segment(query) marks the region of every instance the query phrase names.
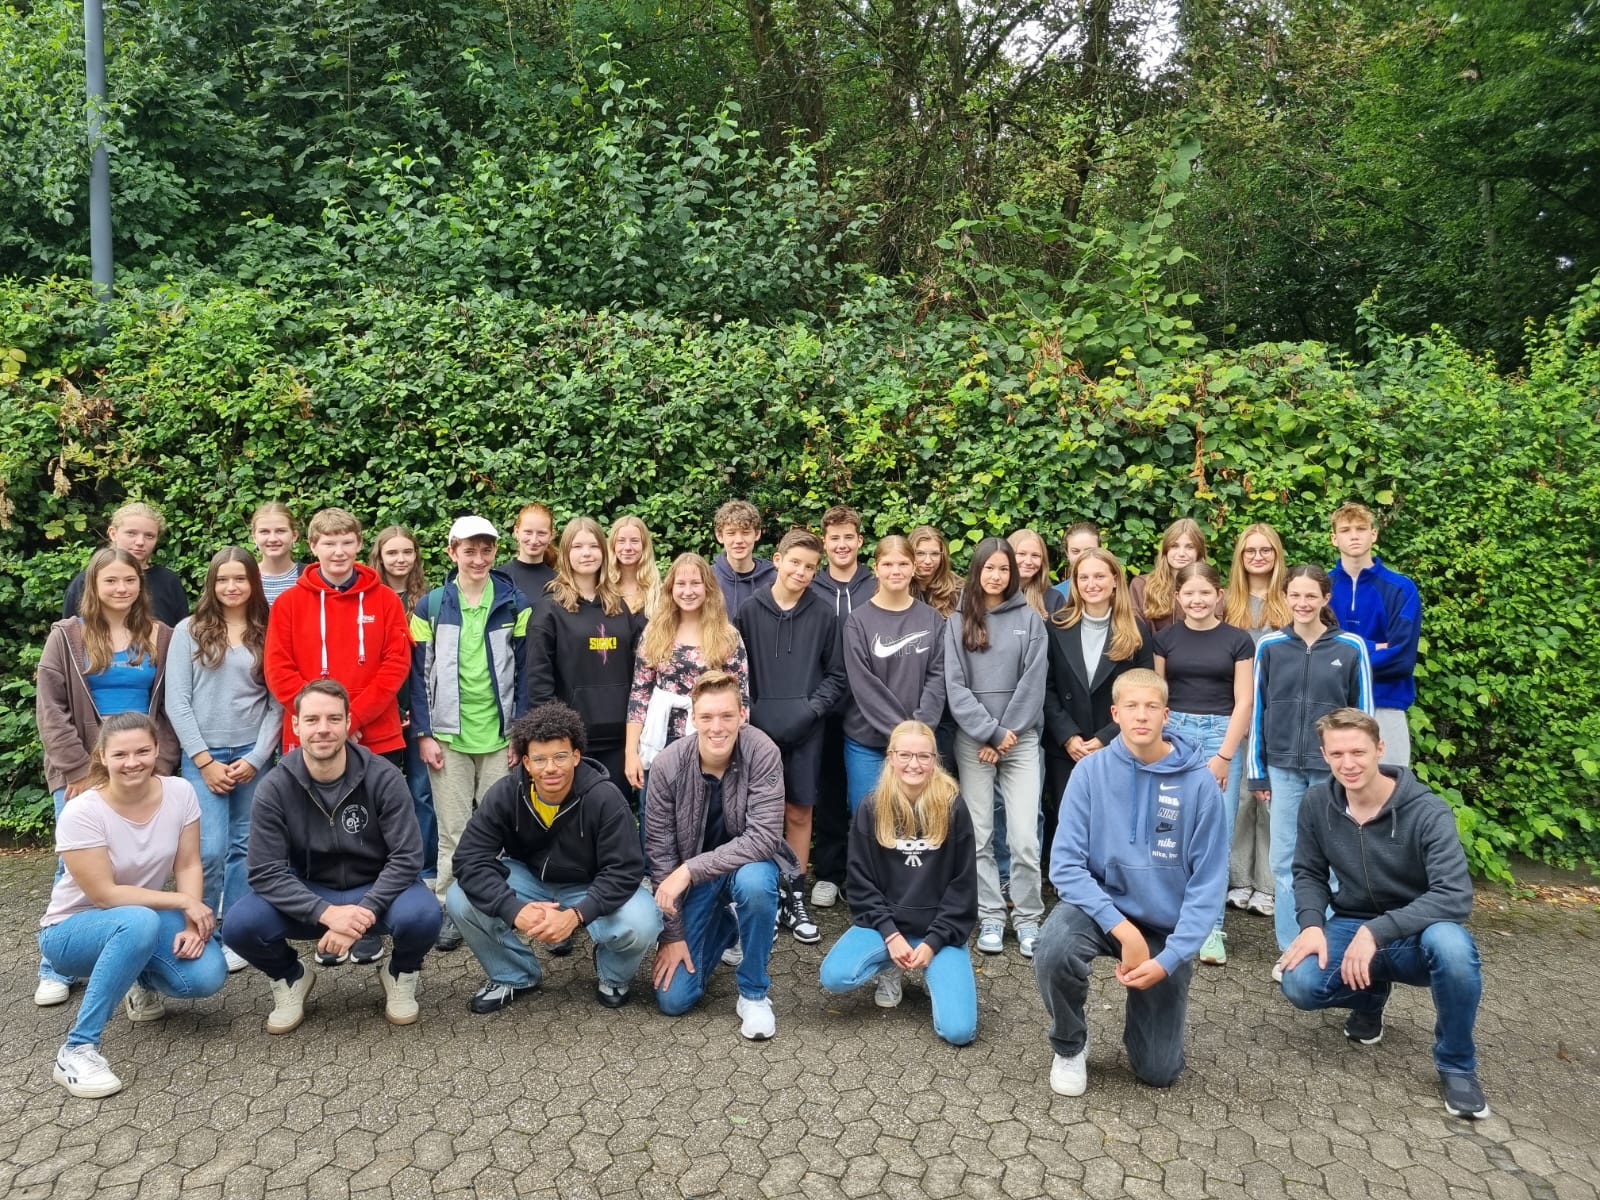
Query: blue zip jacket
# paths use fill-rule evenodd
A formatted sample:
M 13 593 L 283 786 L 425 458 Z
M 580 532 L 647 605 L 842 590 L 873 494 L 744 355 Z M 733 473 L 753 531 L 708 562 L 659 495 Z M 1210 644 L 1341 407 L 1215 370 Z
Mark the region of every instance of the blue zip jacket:
M 1357 634 L 1366 642 L 1373 683 L 1373 704 L 1379 708 L 1407 709 L 1415 700 L 1416 691 L 1414 673 L 1418 657 L 1422 609 L 1421 597 L 1413 580 L 1387 567 L 1374 555 L 1374 565 L 1361 571 L 1355 580 L 1336 562 L 1330 571 L 1332 594 L 1330 603 L 1344 630 Z M 1387 643 L 1383 649 L 1377 649 L 1377 643 Z
M 419 599 L 409 625 L 413 641 L 410 687 L 412 730 L 417 737 L 461 733 L 461 699 L 460 672 L 463 620 L 459 585 L 453 579 Z M 487 661 L 490 684 L 497 704 L 501 736 L 509 738 L 510 723 L 525 714 L 529 707 L 525 675 L 525 641 L 530 612 L 529 603 L 508 575 L 496 568 L 488 574 L 494 591 L 481 645 Z
M 1169 726 L 1163 736 L 1173 749 L 1154 765 L 1137 760 L 1119 735 L 1107 747 L 1077 762 L 1063 798 L 1051 859 L 1051 880 L 1061 899 L 1078 907 L 1108 933 L 1125 918 L 1166 935 L 1166 944 L 1156 958 L 1169 974 L 1197 955 L 1222 906 L 1227 882 L 1230 837 L 1221 790 L 1205 765 L 1208 757 L 1200 746 Z
M 1371 715 L 1374 710 L 1371 672 L 1364 640 L 1356 634 L 1328 628 L 1309 646 L 1287 626 L 1264 637 L 1257 645 L 1254 666 L 1254 690 L 1247 785 L 1252 791 L 1269 789 L 1268 767 L 1323 774 L 1328 771 L 1315 725 L 1323 715 L 1342 707 L 1355 707 Z

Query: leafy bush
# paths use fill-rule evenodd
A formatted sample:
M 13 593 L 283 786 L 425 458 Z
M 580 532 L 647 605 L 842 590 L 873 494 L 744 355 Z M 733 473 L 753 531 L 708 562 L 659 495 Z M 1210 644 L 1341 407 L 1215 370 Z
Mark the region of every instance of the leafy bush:
M 1357 368 L 1316 344 L 1279 344 L 1145 361 L 1131 349 L 1086 365 L 1072 315 L 921 320 L 890 284 L 869 280 L 830 318 L 772 326 L 684 319 L 647 311 L 574 313 L 484 291 L 456 300 L 370 288 L 335 297 L 239 289 L 130 291 L 100 315 L 80 284 L 0 282 L 0 319 L 16 370 L 0 381 L 0 552 L 19 569 L 0 574 L 0 655 L 8 663 L 0 783 L 10 794 L 0 824 L 20 832 L 38 829 L 37 750 L 26 714 L 31 663 L 65 585 L 99 535 L 104 513 L 125 495 L 161 502 L 173 526 L 160 556 L 194 583 L 217 545 L 245 539 L 247 514 L 262 499 L 288 499 L 300 514 L 337 501 L 375 524 L 401 520 L 417 529 L 436 575 L 448 520 L 472 510 L 508 525 L 520 502 L 543 498 L 559 515 L 639 513 L 656 533 L 661 553 L 711 549 L 710 513 L 731 494 L 753 498 L 776 531 L 842 497 L 862 509 L 877 534 L 927 519 L 950 532 L 958 555 L 982 536 L 1030 524 L 1052 539 L 1073 520 L 1098 520 L 1112 549 L 1137 567 L 1150 562 L 1160 530 L 1177 514 L 1195 514 L 1226 549 L 1246 522 L 1271 520 L 1297 559 L 1327 560 L 1326 512 L 1345 497 L 1364 497 L 1388 514 L 1384 557 L 1419 580 L 1427 608 L 1420 702 L 1412 715 L 1421 767 L 1455 806 L 1475 869 L 1501 875 L 1512 850 L 1558 861 L 1600 861 L 1593 794 L 1600 761 L 1600 668 L 1592 514 L 1600 510 L 1595 417 L 1600 358 L 1592 338 L 1600 284 L 1585 288 L 1569 317 L 1532 335 L 1528 376 L 1506 378 L 1444 337 L 1401 340 L 1373 330 L 1373 363 Z

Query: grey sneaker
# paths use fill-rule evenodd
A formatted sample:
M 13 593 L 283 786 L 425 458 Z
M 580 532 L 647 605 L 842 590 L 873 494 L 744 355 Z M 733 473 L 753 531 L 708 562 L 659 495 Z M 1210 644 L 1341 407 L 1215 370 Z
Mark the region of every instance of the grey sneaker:
M 819 879 L 813 886 L 811 896 L 811 906 L 819 908 L 831 908 L 839 901 L 840 891 L 839 886 L 832 882 Z
M 266 1032 L 273 1035 L 286 1034 L 294 1030 L 304 1020 L 306 999 L 315 982 L 315 975 L 302 961 L 300 965 L 301 975 L 295 980 L 270 980 L 274 1006 L 266 1021 Z
M 991 921 L 982 923 L 977 941 L 977 947 L 980 952 L 988 954 L 999 954 L 1003 952 L 1004 940 L 1004 923 Z
M 440 929 L 435 942 L 435 949 L 444 952 L 454 951 L 463 944 L 464 938 L 455 922 L 448 913 L 443 916 Z
M 1025 924 L 1017 927 L 1017 933 L 1019 944 L 1019 952 L 1024 959 L 1033 959 L 1040 932 L 1039 926 L 1032 924 Z
M 158 992 L 135 983 L 130 988 L 124 999 L 124 1007 L 130 1022 L 139 1023 L 159 1020 L 165 1018 L 166 1012 L 163 996 Z
M 1449 1115 L 1476 1120 L 1488 1119 L 1492 1114 L 1475 1074 L 1449 1074 L 1441 1073 L 1440 1077 L 1444 1095 L 1444 1106 Z
M 419 971 L 404 972 L 397 975 L 391 972 L 388 966 L 379 966 L 378 974 L 385 996 L 385 1017 L 392 1024 L 401 1026 L 416 1023 L 419 1017 L 419 1006 L 416 999 Z
M 900 968 L 890 967 L 878 973 L 874 995 L 874 1002 L 879 1008 L 891 1009 L 897 1007 L 903 1000 L 903 976 Z

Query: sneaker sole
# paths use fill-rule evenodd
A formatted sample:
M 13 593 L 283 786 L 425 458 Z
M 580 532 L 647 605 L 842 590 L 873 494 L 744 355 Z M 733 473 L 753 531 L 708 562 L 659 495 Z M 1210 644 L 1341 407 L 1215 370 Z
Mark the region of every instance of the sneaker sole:
M 821 935 L 820 930 L 807 935 L 797 930 L 791 931 L 794 940 L 802 944 L 810 945 L 819 943 L 821 940 Z
M 1383 1040 L 1383 1032 L 1381 1029 L 1376 1035 L 1369 1038 L 1365 1038 L 1346 1033 L 1347 1040 L 1355 1044 L 1366 1046 L 1378 1045 Z
M 1486 1120 L 1492 1116 L 1492 1111 L 1487 1104 L 1479 1111 L 1471 1112 L 1458 1109 L 1446 1102 L 1444 1108 L 1448 1114 L 1459 1118 L 1471 1120 Z
M 980 941 L 977 945 L 977 949 L 983 954 L 998 955 L 1003 954 L 1004 950 L 1004 943 L 992 946 L 986 945 Z
M 53 1068 L 52 1077 L 55 1082 L 63 1087 L 73 1096 L 79 1098 L 96 1099 L 108 1097 L 122 1091 L 124 1084 L 120 1081 L 98 1085 L 87 1085 L 75 1081 L 58 1065 Z
M 1218 956 L 1200 956 L 1199 961 L 1203 964 L 1207 965 L 1220 966 L 1226 965 L 1227 958 L 1225 954 Z
M 386 1005 L 384 1016 L 389 1023 L 398 1026 L 405 1026 L 414 1024 L 419 1020 L 420 1011 L 407 1014 L 397 1014 L 390 1012 Z

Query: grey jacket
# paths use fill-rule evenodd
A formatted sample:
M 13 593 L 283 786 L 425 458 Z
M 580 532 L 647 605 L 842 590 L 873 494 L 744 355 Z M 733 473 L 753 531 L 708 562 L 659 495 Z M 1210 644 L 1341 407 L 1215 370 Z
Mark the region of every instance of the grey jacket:
M 1043 622 L 1020 592 L 987 613 L 988 649 L 970 653 L 963 646 L 963 619 L 960 610 L 951 614 L 946 627 L 944 656 L 948 707 L 959 728 L 977 741 L 995 746 L 1009 729 L 1019 735 L 1041 728 L 1048 667 L 1047 638 Z
M 724 826 L 731 840 L 709 851 L 701 851 L 708 811 L 696 733 L 687 734 L 672 743 L 655 758 L 650 773 L 646 811 L 645 842 L 652 878 L 658 884 L 680 865 L 687 865 L 692 885 L 728 874 L 749 863 L 775 861 L 783 878 L 799 875 L 800 865 L 784 839 L 784 792 L 782 759 L 776 744 L 763 732 L 747 725 L 740 730 L 732 759 L 724 774 L 722 791 Z M 663 915 L 662 941 L 679 941 L 686 937 L 680 913 Z

